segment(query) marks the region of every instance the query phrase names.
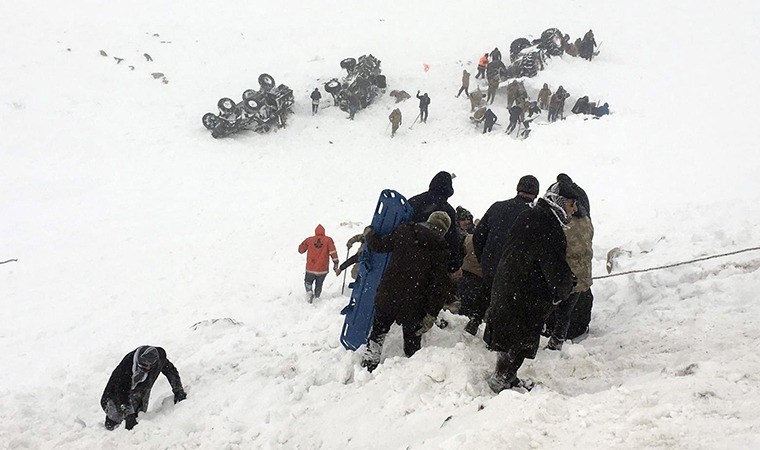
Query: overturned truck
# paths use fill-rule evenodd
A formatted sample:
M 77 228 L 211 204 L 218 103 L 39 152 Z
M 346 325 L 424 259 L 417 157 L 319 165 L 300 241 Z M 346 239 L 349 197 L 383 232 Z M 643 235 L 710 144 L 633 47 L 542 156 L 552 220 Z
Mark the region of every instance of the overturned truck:
M 274 128 L 281 128 L 285 126 L 287 115 L 291 113 L 294 102 L 293 91 L 287 86 L 283 84 L 276 86 L 275 81 L 269 74 L 264 73 L 259 76 L 258 81 L 260 86 L 260 90 L 248 89 L 242 93 L 242 101 L 238 102 L 226 97 L 219 100 L 217 104 L 219 114 L 208 113 L 203 116 L 202 123 L 209 130 L 214 138 L 224 137 L 242 130 L 247 129 L 262 133 L 267 132 Z
M 381 61 L 369 53 L 358 58 L 346 58 L 340 62 L 340 67 L 347 71 L 347 76 L 340 82 L 336 77 L 324 84 L 325 90 L 332 95 L 336 105 L 343 111 L 348 111 L 352 105 L 357 110 L 366 108 L 386 87 L 386 78 L 381 73 L 380 65 Z

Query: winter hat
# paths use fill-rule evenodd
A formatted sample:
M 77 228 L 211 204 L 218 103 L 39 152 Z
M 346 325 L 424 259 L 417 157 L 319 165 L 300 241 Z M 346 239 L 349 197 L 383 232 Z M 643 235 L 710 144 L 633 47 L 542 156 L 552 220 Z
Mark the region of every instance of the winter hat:
M 527 193 L 527 194 L 538 195 L 539 191 L 539 182 L 536 177 L 530 175 L 526 175 L 521 178 L 518 183 L 517 187 L 517 191 Z
M 451 224 L 451 220 L 449 216 L 446 212 L 440 211 L 434 211 L 429 217 L 426 222 L 437 231 L 442 235 L 448 231 Z
M 556 178 L 557 182 L 567 183 L 568 184 L 572 185 L 573 183 L 572 179 L 566 174 L 564 173 L 559 173 Z
M 146 346 L 148 347 L 143 347 L 138 356 L 137 360 L 138 364 L 142 366 L 151 367 L 155 365 L 159 358 L 158 352 L 156 348 L 151 346 Z
M 456 219 L 457 221 L 464 220 L 468 220 L 472 221 L 473 220 L 473 216 L 468 210 L 461 206 L 457 206 L 456 211 Z
M 439 193 L 447 198 L 451 197 L 454 193 L 452 180 L 455 176 L 445 171 L 441 171 L 434 176 L 429 185 L 429 190 L 433 192 Z

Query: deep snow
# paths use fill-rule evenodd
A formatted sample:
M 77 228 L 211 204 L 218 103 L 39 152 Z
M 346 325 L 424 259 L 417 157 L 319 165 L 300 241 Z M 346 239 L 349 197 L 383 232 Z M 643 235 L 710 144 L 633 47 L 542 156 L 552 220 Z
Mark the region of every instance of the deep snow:
M 760 446 L 757 338 L 760 255 L 753 253 L 662 271 L 597 281 L 591 336 L 557 353 L 543 351 L 520 372 L 542 384 L 527 395 L 509 391 L 494 397 L 483 379 L 496 360 L 479 339 L 461 333 L 466 319 L 443 313 L 453 326 L 426 334 L 421 351 L 411 359 L 402 358 L 400 330 L 392 329 L 380 368 L 371 375 L 358 368 L 359 356 L 340 347 L 341 280 L 329 275 L 322 300 L 308 306 L 302 293 L 303 258 L 295 248 L 321 222 L 336 241 L 343 261 L 345 241 L 368 222 L 380 189 L 390 187 L 410 196 L 423 191 L 437 170 L 456 172 L 454 206 L 461 204 L 480 217 L 493 201 L 511 197 L 520 175 L 536 174 L 545 190 L 558 172 L 566 172 L 590 194 L 595 228 L 595 275 L 603 275 L 606 251 L 619 245 L 633 253 L 619 261 L 621 270 L 654 266 L 757 245 L 760 238 L 754 131 L 760 94 L 751 84 L 757 71 L 756 3 L 747 1 L 674 3 L 581 1 L 475 5 L 458 2 L 250 2 L 79 2 L 4 3 L 0 53 L 0 211 L 0 260 L 19 258 L 0 267 L 0 446 L 6 448 L 116 448 L 531 448 L 756 448 Z M 609 102 L 614 114 L 597 121 L 575 117 L 535 129 L 528 141 L 513 140 L 498 129 L 485 137 L 469 124 L 469 102 L 456 98 L 462 67 L 474 73 L 476 57 L 498 45 L 506 57 L 510 41 L 555 26 L 575 38 L 591 28 L 603 44 L 597 60 L 555 59 L 526 85 L 533 96 L 544 82 L 571 92 L 566 111 L 580 95 Z M 105 432 L 98 401 L 109 375 L 124 354 L 141 344 L 163 345 L 187 385 L 188 401 L 172 406 L 168 384 L 158 379 L 149 411 L 133 431 Z M 394 100 L 385 95 L 351 122 L 335 107 L 310 116 L 308 92 L 340 73 L 339 60 L 369 52 L 380 58 L 391 89 L 428 92 L 432 99 L 429 123 L 408 129 L 417 112 L 415 99 L 400 104 L 405 123 L 392 141 L 385 129 Z M 263 71 L 294 89 L 298 105 L 288 128 L 264 136 L 248 133 L 214 141 L 199 120 L 222 96 L 238 97 Z M 494 105 L 503 125 L 507 117 L 503 87 Z M 203 322 L 228 317 L 242 324 Z M 163 71 L 168 85 L 150 76 Z

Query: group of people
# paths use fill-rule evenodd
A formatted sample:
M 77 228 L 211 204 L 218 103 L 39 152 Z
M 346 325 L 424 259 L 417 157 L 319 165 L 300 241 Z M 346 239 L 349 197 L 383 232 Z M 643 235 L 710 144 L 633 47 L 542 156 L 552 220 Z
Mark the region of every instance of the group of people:
M 481 325 L 485 323 L 483 338 L 489 348 L 497 353 L 496 368 L 486 381 L 494 392 L 515 387 L 532 387 L 517 377 L 517 372 L 525 359 L 535 358 L 542 333 L 550 338 L 546 348 L 560 351 L 566 339 L 574 339 L 588 332 L 593 298 L 590 291 L 593 229 L 588 198 L 584 190 L 565 174 L 560 174 L 540 199 L 539 181 L 532 175 L 525 175 L 518 181 L 515 198 L 495 202 L 478 222 L 464 207 L 453 208 L 447 201 L 454 193 L 451 173 L 439 172 L 430 182 L 428 190 L 408 199 L 413 211 L 412 220 L 379 237 L 370 226 L 349 240 L 348 247 L 359 242 L 373 252 L 391 253 L 390 261 L 380 281 L 375 299 L 375 315 L 361 364 L 371 372 L 378 367 L 385 338 L 394 322 L 402 326 L 404 354 L 410 357 L 421 348 L 421 335 L 430 330 L 444 307 L 469 318 L 464 331 L 477 336 Z M 322 231 L 312 238 L 323 238 L 323 266 L 319 269 L 326 274 L 327 255 L 335 255 L 332 239 L 325 240 Z M 333 258 L 336 276 L 356 262 L 357 254 L 338 267 L 337 256 Z

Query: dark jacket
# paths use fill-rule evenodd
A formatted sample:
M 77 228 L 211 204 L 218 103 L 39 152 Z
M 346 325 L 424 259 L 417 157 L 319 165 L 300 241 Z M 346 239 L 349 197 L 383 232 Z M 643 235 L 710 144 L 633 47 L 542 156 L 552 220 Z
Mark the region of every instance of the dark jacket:
M 414 326 L 420 322 L 426 314 L 437 316 L 450 292 L 451 284 L 446 269 L 447 250 L 445 241 L 425 223 L 407 223 L 401 225 L 385 236 L 379 237 L 373 234 L 368 235 L 367 242 L 370 250 L 383 253 L 392 252 L 391 258 L 379 284 L 375 300 L 377 311 L 387 316 L 392 317 L 399 323 Z
M 443 211 L 447 213 L 451 220 L 451 225 L 445 236 L 445 240 L 449 249 L 448 265 L 447 267 L 449 272 L 454 272 L 458 270 L 462 263 L 463 255 L 461 250 L 460 241 L 457 235 L 456 226 L 455 209 L 446 201 L 454 194 L 451 175 L 447 172 L 442 171 L 435 175 L 431 181 L 429 186 L 429 190 L 410 198 L 408 202 L 413 208 L 412 222 L 425 222 L 433 211 Z
M 165 350 L 160 347 L 155 347 L 159 354 L 159 358 L 157 362 L 150 370 L 145 380 L 139 383 L 132 390 L 133 363 L 135 351 L 128 353 L 113 371 L 101 398 L 101 405 L 105 411 L 109 399 L 113 401 L 116 407 L 123 411 L 125 415 L 135 414 L 140 411 L 146 412 L 151 390 L 158 376 L 162 372 L 169 382 L 174 393 L 184 392 L 179 374 L 174 365 L 167 359 Z
M 500 61 L 502 58 L 501 52 L 497 49 L 499 48 L 495 48 L 490 54 L 492 60 L 496 60 Z
M 518 195 L 511 199 L 494 203 L 481 219 L 474 231 L 473 242 L 475 254 L 483 269 L 484 277 L 492 278 L 495 273 L 505 246 L 508 233 L 519 214 L 529 209 L 531 200 Z
M 494 124 L 498 119 L 491 109 L 487 109 L 484 115 L 484 120 L 487 126 L 491 124 Z
M 609 114 L 609 107 L 608 103 L 604 103 L 602 106 L 596 108 L 594 112 L 595 117 L 600 117 Z
M 504 254 L 498 267 L 493 283 L 490 308 L 484 338 L 490 349 L 497 351 L 513 351 L 516 356 L 534 358 L 539 345 L 540 333 L 547 316 L 559 302 L 569 295 L 576 279 L 566 261 L 566 240 L 562 227 L 546 201 L 539 199 L 535 207 L 521 214 L 517 219 L 507 237 Z
M 419 108 L 422 109 L 427 109 L 430 103 L 430 99 L 428 95 L 427 94 L 421 95 L 417 94 L 416 96 L 419 100 Z
M 310 97 L 313 101 L 317 101 L 318 102 L 322 97 L 321 93 L 317 90 L 313 90 L 310 96 Z

